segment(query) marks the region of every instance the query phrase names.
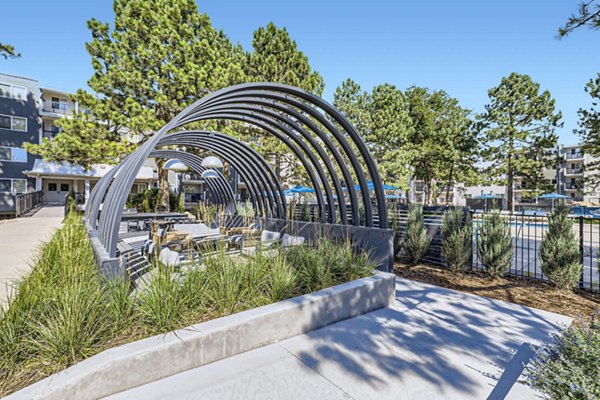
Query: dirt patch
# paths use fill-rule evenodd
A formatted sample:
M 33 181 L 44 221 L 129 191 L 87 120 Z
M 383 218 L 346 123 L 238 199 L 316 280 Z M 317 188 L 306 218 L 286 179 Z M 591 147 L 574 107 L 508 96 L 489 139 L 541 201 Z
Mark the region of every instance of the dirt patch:
M 401 263 L 396 263 L 394 269 L 397 276 L 417 281 L 513 303 L 566 315 L 575 318 L 582 316 L 587 319 L 600 309 L 600 294 L 579 290 L 572 292 L 561 291 L 546 283 L 518 277 L 508 277 L 492 280 L 481 272 L 475 271 L 462 274 L 453 272 L 436 266 L 419 264 L 411 267 Z

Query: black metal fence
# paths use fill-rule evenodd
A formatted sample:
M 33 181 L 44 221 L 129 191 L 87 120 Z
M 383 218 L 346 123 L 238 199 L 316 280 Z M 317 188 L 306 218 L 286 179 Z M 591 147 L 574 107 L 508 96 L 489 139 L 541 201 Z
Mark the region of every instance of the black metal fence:
M 502 216 L 511 232 L 513 247 L 513 257 L 512 264 L 508 272 L 511 275 L 525 277 L 538 280 L 547 281 L 541 269 L 541 262 L 539 256 L 540 247 L 548 228 L 548 216 L 544 213 L 508 213 L 503 212 Z M 583 266 L 583 271 L 580 283 L 580 288 L 593 291 L 600 292 L 599 254 L 600 250 L 600 219 L 589 216 L 572 216 L 573 230 L 579 240 L 579 249 Z M 423 261 L 441 266 L 445 265 L 441 253 L 442 244 L 441 227 L 443 216 L 448 207 L 423 207 L 424 221 L 428 234 L 431 239 L 431 245 Z M 388 205 L 389 227 L 396 231 L 396 243 L 401 244 L 405 233 L 408 211 L 408 207 L 403 205 Z M 478 269 L 485 268 L 477 256 L 477 232 L 482 222 L 483 213 L 473 211 L 465 206 L 466 215 L 470 213 L 473 229 L 473 268 Z M 318 216 L 318 210 L 316 204 L 296 204 L 291 211 L 295 220 L 315 221 Z M 378 221 L 378 216 L 374 215 L 374 221 Z
M 547 277 L 542 273 L 540 257 L 540 247 L 548 229 L 548 215 L 528 214 L 502 214 L 506 225 L 511 232 L 513 247 L 513 255 L 512 264 L 509 270 L 509 274 L 539 280 L 546 281 Z M 582 216 L 572 216 L 571 220 L 573 224 L 573 230 L 579 240 L 579 249 L 583 266 L 583 271 L 579 286 L 583 289 L 594 291 L 600 291 L 600 278 L 598 266 L 598 252 L 600 245 L 600 219 Z M 484 268 L 477 254 L 477 230 L 481 225 L 483 214 L 473 213 L 474 250 L 473 267 L 479 269 Z

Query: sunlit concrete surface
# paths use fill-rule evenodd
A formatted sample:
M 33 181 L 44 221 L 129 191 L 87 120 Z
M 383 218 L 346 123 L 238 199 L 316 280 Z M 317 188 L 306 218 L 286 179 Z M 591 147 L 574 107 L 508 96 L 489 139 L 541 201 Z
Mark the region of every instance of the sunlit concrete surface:
M 127 399 L 412 399 L 418 400 L 439 399 L 510 399 L 517 400 L 536 399 L 536 394 L 523 383 L 523 365 L 529 362 L 539 344 L 571 322 L 569 317 L 406 280 L 398 279 L 395 304 L 391 307 L 346 320 L 324 328 L 179 374 L 111 396 L 110 400 Z
M 0 307 L 5 305 L 9 295 L 13 290 L 13 284 L 16 279 L 29 272 L 33 263 L 34 254 L 42 243 L 49 240 L 54 232 L 62 223 L 64 212 L 63 206 L 43 206 L 33 216 L 1 221 L 0 226 Z

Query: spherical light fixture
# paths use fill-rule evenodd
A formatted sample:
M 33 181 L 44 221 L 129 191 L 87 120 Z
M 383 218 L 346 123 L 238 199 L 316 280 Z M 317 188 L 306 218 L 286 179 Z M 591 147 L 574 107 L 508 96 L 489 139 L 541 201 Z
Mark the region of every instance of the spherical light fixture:
M 183 172 L 187 170 L 187 166 L 179 159 L 175 158 L 166 161 L 163 167 L 163 169 L 175 172 Z
M 215 179 L 219 177 L 219 174 L 214 170 L 210 169 L 206 169 L 206 170 L 202 172 L 201 177 L 204 179 Z
M 205 158 L 204 158 L 201 164 L 203 167 L 212 169 L 223 168 L 223 162 L 218 158 L 214 156 L 209 156 Z

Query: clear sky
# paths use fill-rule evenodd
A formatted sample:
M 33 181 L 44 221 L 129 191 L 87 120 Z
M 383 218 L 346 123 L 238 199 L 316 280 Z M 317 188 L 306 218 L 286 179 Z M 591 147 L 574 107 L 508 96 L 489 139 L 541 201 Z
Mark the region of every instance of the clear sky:
M 600 71 L 600 32 L 581 30 L 562 40 L 556 39 L 557 29 L 576 8 L 579 0 L 373 0 L 367 1 L 341 0 L 337 1 L 317 0 L 287 1 L 282 0 L 208 0 L 199 2 L 199 8 L 210 16 L 215 26 L 225 31 L 232 40 L 250 50 L 253 30 L 272 21 L 279 26 L 285 26 L 308 57 L 312 67 L 322 74 L 326 83 L 324 97 L 331 102 L 334 89 L 349 76 L 366 89 L 385 81 L 403 89 L 411 85 L 425 86 L 434 89 L 443 89 L 460 100 L 463 105 L 477 112 L 482 110 L 487 101 L 487 89 L 498 84 L 501 78 L 513 71 L 528 74 L 551 92 L 564 116 L 565 127 L 559 131 L 562 143 L 573 144 L 579 140 L 571 133 L 577 122 L 577 108 L 590 106 L 591 99 L 583 90 L 585 83 Z M 83 45 L 91 38 L 85 22 L 92 17 L 109 22 L 113 21 L 112 0 L 0 0 L 3 17 L 0 26 L 0 42 L 13 44 L 22 54 L 22 59 L 0 61 L 0 71 L 35 78 L 45 85 L 71 91 L 84 86 L 91 75 L 90 58 Z

